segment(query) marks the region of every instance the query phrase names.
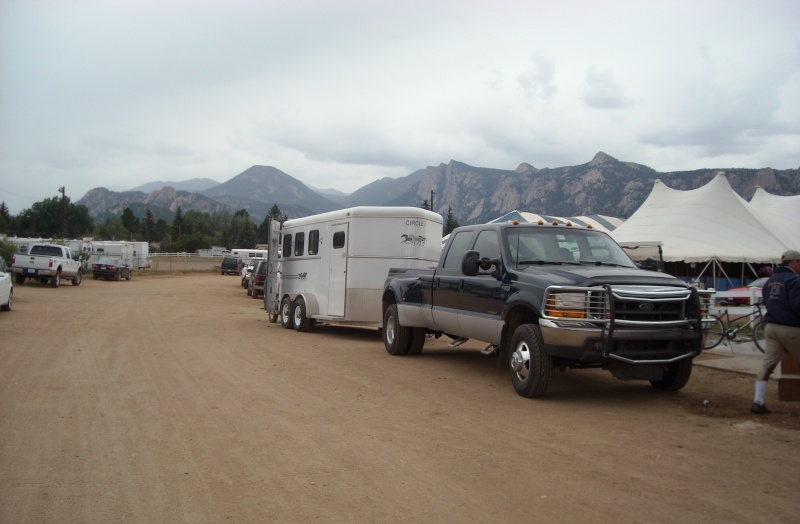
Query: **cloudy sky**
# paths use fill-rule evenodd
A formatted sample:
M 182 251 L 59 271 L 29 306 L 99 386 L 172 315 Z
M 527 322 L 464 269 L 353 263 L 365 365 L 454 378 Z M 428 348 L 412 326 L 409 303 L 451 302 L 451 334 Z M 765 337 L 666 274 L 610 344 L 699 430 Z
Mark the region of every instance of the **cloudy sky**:
M 180 181 L 203 176 L 222 183 L 254 165 L 272 165 L 309 185 L 350 192 L 381 177 L 397 177 L 454 159 L 474 166 L 513 169 L 523 161 L 539 168 L 584 164 L 599 151 L 662 171 L 718 167 L 800 168 L 800 3 L 796 0 L 567 0 L 555 1 L 471 0 L 0 0 L 0 197 L 14 215 L 65 187 L 73 202 L 98 185 L 121 191 L 154 180 Z

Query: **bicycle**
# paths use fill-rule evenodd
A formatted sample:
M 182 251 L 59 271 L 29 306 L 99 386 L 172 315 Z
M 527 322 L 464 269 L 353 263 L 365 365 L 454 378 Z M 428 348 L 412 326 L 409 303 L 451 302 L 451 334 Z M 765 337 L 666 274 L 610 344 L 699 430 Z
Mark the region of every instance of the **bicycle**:
M 733 341 L 742 331 L 750 327 L 752 331 L 752 339 L 757 349 L 764 354 L 765 346 L 765 334 L 766 322 L 763 321 L 763 314 L 762 312 L 763 302 L 754 303 L 755 310 L 749 313 L 731 318 L 727 307 L 721 314 L 713 316 L 713 320 L 706 323 L 703 329 L 704 339 L 703 349 L 712 349 L 721 343 L 726 337 L 729 341 Z M 750 319 L 744 323 L 732 328 L 732 326 L 744 319 Z

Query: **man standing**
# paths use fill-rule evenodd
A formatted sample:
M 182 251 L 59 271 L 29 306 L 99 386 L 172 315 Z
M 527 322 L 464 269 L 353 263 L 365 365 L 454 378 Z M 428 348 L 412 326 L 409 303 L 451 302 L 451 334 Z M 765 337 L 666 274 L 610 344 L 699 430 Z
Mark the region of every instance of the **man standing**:
M 765 330 L 766 349 L 761 368 L 756 377 L 754 402 L 751 407 L 751 412 L 757 414 L 768 414 L 772 411 L 765 405 L 765 395 L 769 377 L 777 365 L 788 352 L 796 362 L 800 363 L 800 251 L 788 250 L 781 256 L 781 266 L 776 269 L 763 288 L 763 297 L 767 311 L 763 320 L 768 323 Z

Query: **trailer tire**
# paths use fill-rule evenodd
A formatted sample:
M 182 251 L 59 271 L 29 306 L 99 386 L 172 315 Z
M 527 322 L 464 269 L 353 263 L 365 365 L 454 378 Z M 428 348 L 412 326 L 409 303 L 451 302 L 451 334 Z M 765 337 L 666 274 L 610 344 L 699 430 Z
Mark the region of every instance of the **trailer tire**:
M 384 313 L 383 320 L 382 336 L 385 348 L 390 355 L 399 356 L 408 354 L 412 343 L 412 330 L 401 325 L 399 321 L 397 304 L 391 304 Z
M 311 327 L 312 323 L 310 318 L 308 317 L 305 303 L 303 297 L 297 297 L 293 304 L 292 311 L 293 321 L 295 330 L 299 332 L 307 332 Z
M 677 391 L 684 387 L 687 383 L 691 375 L 693 364 L 693 359 L 689 358 L 684 359 L 667 365 L 666 370 L 660 380 L 650 380 L 651 385 L 657 389 L 665 391 Z
M 78 286 L 81 284 L 82 280 L 82 271 L 79 270 L 76 275 L 76 276 L 71 282 L 73 286 Z
M 292 305 L 288 297 L 284 297 L 280 304 L 280 308 L 281 326 L 286 329 L 291 329 L 294 327 L 292 321 Z
M 52 277 L 50 281 L 51 287 L 56 288 L 58 288 L 60 284 L 61 272 L 59 269 L 53 277 Z
M 513 385 L 519 395 L 529 398 L 537 398 L 544 395 L 548 386 L 553 365 L 551 356 L 545 352 L 541 331 L 538 325 L 528 323 L 520 325 L 514 332 L 511 341 L 511 353 L 509 361 L 509 368 Z

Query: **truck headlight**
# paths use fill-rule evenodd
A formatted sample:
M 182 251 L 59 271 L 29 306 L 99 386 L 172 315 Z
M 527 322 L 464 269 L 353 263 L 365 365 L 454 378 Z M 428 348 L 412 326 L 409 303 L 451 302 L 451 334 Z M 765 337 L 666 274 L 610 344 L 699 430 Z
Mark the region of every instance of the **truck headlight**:
M 581 293 L 571 292 L 554 293 L 548 297 L 545 309 L 545 315 L 553 317 L 576 318 L 587 318 L 587 294 L 582 292 Z

